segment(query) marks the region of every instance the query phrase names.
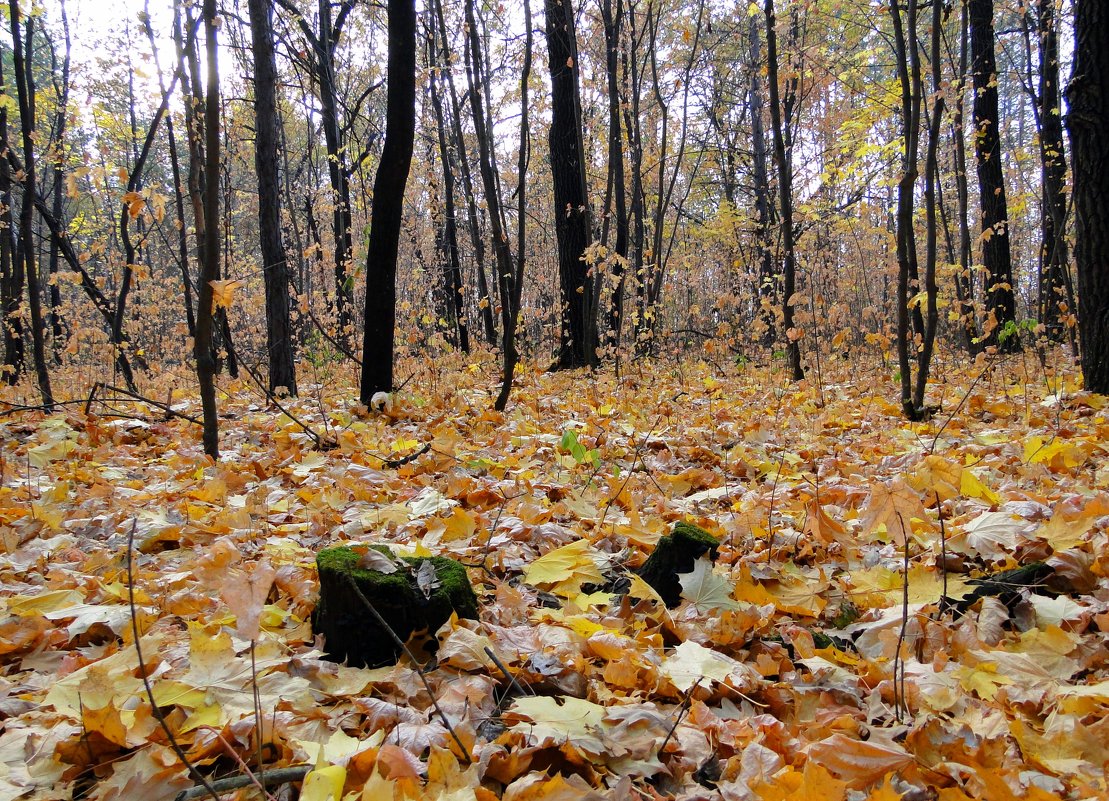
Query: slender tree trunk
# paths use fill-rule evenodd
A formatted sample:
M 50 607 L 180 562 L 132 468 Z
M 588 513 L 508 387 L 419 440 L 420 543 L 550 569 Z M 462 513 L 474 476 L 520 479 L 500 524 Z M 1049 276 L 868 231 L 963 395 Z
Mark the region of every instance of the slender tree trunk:
M 750 16 L 749 21 L 749 62 L 750 80 L 748 93 L 751 118 L 752 172 L 754 183 L 756 222 L 755 237 L 759 255 L 759 273 L 758 293 L 765 331 L 762 336 L 762 345 L 771 348 L 776 338 L 776 318 L 774 307 L 780 294 L 780 277 L 776 272 L 772 252 L 771 227 L 773 222 L 766 142 L 763 118 L 763 98 L 760 78 L 762 65 L 759 31 L 760 27 L 757 16 Z
M 1100 0 L 1075 0 L 1075 57 L 1072 77 L 1066 93 L 1069 107 L 1067 125 L 1072 145 L 1076 231 L 1075 247 L 1079 304 L 1078 311 L 1084 387 L 1092 392 L 1109 396 L 1109 135 L 1109 7 Z
M 898 267 L 897 298 L 897 348 L 903 411 L 908 419 L 915 420 L 918 416 L 913 400 L 912 362 L 910 356 L 914 338 L 910 323 L 910 292 L 913 288 L 912 278 L 917 272 L 917 255 L 914 222 L 915 187 L 918 174 L 918 161 L 922 87 L 917 42 L 917 0 L 909 0 L 903 21 L 899 0 L 891 0 L 889 9 L 894 35 L 897 70 L 901 93 L 902 148 L 901 173 L 897 188 L 896 245 Z
M 337 37 L 333 30 L 331 0 L 318 0 L 320 27 L 316 47 L 317 78 L 319 87 L 321 120 L 327 154 L 328 173 L 333 195 L 332 221 L 334 244 L 335 307 L 340 340 L 349 351 L 353 351 L 354 333 L 353 311 L 354 307 L 353 279 L 350 268 L 353 254 L 352 221 L 349 182 L 346 166 L 346 157 L 341 138 L 335 79 L 335 52 Z
M 578 76 L 579 64 L 573 11 L 570 0 L 545 0 L 546 30 L 552 89 L 552 120 L 549 132 L 550 157 L 554 195 L 555 228 L 558 244 L 562 315 L 559 356 L 555 367 L 561 369 L 595 366 L 598 362 L 597 312 L 595 301 L 594 277 L 583 257 L 590 240 L 590 219 L 585 171 Z
M 997 77 L 994 43 L 993 0 L 968 0 L 971 43 L 971 70 L 974 93 L 975 146 L 981 210 L 981 249 L 982 263 L 988 275 L 987 312 L 993 317 L 985 341 L 1005 351 L 1019 350 L 1021 341 L 1014 330 L 1006 330 L 1009 324 L 1015 324 L 1015 299 L 1011 261 L 1008 214 L 1001 161 Z
M 65 49 L 60 71 L 60 85 L 54 84 L 58 99 L 51 139 L 51 158 L 53 162 L 52 210 L 55 219 L 61 220 L 64 214 L 63 203 L 65 163 L 65 141 L 70 83 L 71 45 L 69 24 L 65 0 L 60 0 L 59 6 Z M 48 270 L 49 312 L 47 322 L 51 335 L 51 348 L 54 362 L 60 364 L 69 333 L 61 314 L 61 291 L 56 277 L 60 261 L 60 248 L 58 242 L 51 239 L 49 253 Z M 51 47 L 52 61 L 56 62 L 53 46 Z M 54 71 L 59 72 L 55 62 Z
M 453 327 L 456 345 L 465 353 L 470 353 L 469 329 L 465 314 L 465 303 L 461 273 L 461 262 L 458 242 L 455 195 L 457 182 L 455 177 L 448 140 L 443 105 L 439 87 L 442 80 L 438 57 L 438 43 L 432 28 L 428 36 L 427 49 L 432 73 L 429 84 L 433 110 L 436 121 L 437 140 L 444 181 L 444 207 L 441 232 L 441 251 L 448 309 L 453 315 Z
M 10 0 L 9 4 L 13 47 L 13 65 L 16 79 L 24 156 L 23 196 L 21 204 L 19 247 L 24 266 L 28 295 L 32 342 L 32 352 L 42 404 L 48 410 L 53 410 L 54 403 L 47 364 L 40 286 L 37 273 L 33 238 L 34 202 L 36 191 L 34 140 L 35 124 L 35 88 L 31 63 L 34 28 L 34 16 L 28 16 L 26 23 L 26 40 L 21 39 L 21 14 L 17 0 Z
M 1068 264 L 1069 256 L 1065 233 L 1068 207 L 1066 181 L 1067 166 L 1063 137 L 1062 101 L 1059 82 L 1059 50 L 1055 0 L 1038 0 L 1039 63 L 1038 90 L 1035 97 L 1041 167 L 1041 222 L 1042 238 L 1039 263 L 1039 315 L 1047 336 L 1059 343 L 1069 338 L 1074 348 L 1074 327 L 1066 325 L 1066 319 L 1075 309 L 1075 298 Z
M 13 215 L 12 171 L 9 158 L 0 159 L 0 311 L 4 342 L 4 358 L 3 379 L 6 383 L 14 385 L 22 376 L 25 360 L 22 320 L 20 314 L 24 280 L 23 260 L 15 238 L 16 228 Z M 7 106 L 0 106 L 0 146 L 10 153 L 11 145 L 9 139 Z M 3 59 L 0 59 L 0 85 L 4 84 Z
M 187 331 L 190 337 L 195 336 L 195 319 L 193 307 L 193 289 L 189 269 L 189 256 L 187 226 L 179 158 L 172 117 L 166 119 L 167 136 L 177 223 L 177 238 L 178 260 L 182 276 L 182 296 L 186 314 Z M 158 58 L 157 41 L 147 15 L 143 23 L 158 71 L 159 89 L 165 95 L 165 87 Z M 180 7 L 175 4 L 173 26 L 175 37 L 180 36 Z M 187 88 L 187 76 L 180 72 L 183 89 L 182 95 L 188 99 L 190 93 Z
M 502 364 L 502 385 L 494 406 L 497 411 L 502 411 L 506 408 L 513 383 L 515 368 L 519 359 L 516 337 L 525 265 L 527 195 L 526 184 L 530 147 L 529 84 L 532 66 L 533 48 L 532 18 L 530 0 L 524 0 L 525 49 L 520 81 L 521 99 L 520 145 L 517 168 L 517 260 L 514 273 L 504 275 L 501 282 L 503 343 Z
M 416 17 L 414 0 L 388 0 L 388 44 L 386 132 L 382 154 L 374 185 L 371 228 L 367 256 L 367 286 L 360 396 L 362 404 L 370 405 L 374 393 L 393 391 L 393 356 L 395 329 L 397 257 L 405 193 L 414 145 L 416 91 L 415 87 Z
M 783 329 L 787 340 L 787 357 L 793 381 L 799 381 L 804 378 L 798 341 L 799 335 L 794 326 L 793 297 L 795 290 L 795 235 L 793 223 L 792 180 L 791 158 L 786 151 L 779 86 L 776 20 L 773 0 L 764 0 L 764 12 L 767 30 L 767 72 L 775 162 L 778 172 L 778 178 L 781 232 L 783 255 L 782 278 Z
M 955 275 L 954 285 L 959 313 L 959 323 L 963 341 L 968 353 L 976 354 L 982 350 L 982 344 L 979 338 L 971 268 L 972 264 L 972 244 L 969 225 L 969 203 L 968 174 L 964 128 L 964 113 L 966 93 L 966 79 L 968 74 L 969 18 L 968 0 L 960 0 L 960 33 L 958 79 L 952 116 L 951 133 L 954 146 L 955 180 L 959 237 L 958 254 L 958 269 Z
M 196 334 L 194 338 L 194 352 L 203 413 L 203 444 L 205 453 L 213 459 L 219 459 L 219 438 L 215 383 L 217 367 L 213 344 L 215 329 L 212 282 L 218 274 L 220 261 L 219 212 L 220 107 L 216 0 L 204 0 L 202 13 L 204 26 L 207 58 L 207 85 L 205 95 L 204 132 L 205 136 L 204 149 L 206 182 L 201 215 L 205 221 L 201 265 Z
M 485 247 L 471 169 L 461 125 L 461 106 L 452 70 L 448 68 L 445 73 L 451 103 L 449 112 L 463 193 L 466 199 L 468 224 L 474 255 L 477 276 L 478 304 L 486 342 L 490 345 L 496 344 L 496 331 L 491 300 L 485 270 Z M 442 60 L 449 66 L 452 61 L 447 28 L 441 0 L 432 0 L 441 46 Z
M 625 267 L 628 255 L 628 220 L 623 145 L 623 133 L 621 129 L 621 98 L 619 85 L 620 41 L 623 19 L 623 0 L 610 0 L 602 0 L 601 9 L 605 35 L 607 84 L 609 111 L 608 151 L 609 167 L 609 182 L 614 203 L 614 210 L 606 203 L 605 214 L 606 228 L 611 214 L 615 229 L 614 258 L 612 262 L 612 293 L 609 306 L 607 336 L 614 357 L 618 357 L 624 311 Z
M 920 343 L 917 350 L 917 371 L 913 395 L 913 408 L 916 416 L 923 417 L 928 415 L 925 398 L 938 321 L 936 270 L 938 258 L 938 230 L 937 207 L 938 158 L 939 140 L 945 103 L 942 81 L 941 56 L 942 4 L 933 2 L 931 11 L 931 56 L 932 106 L 928 131 L 928 140 L 925 163 L 925 183 L 926 237 L 924 279 L 925 307 L 926 311 Z
M 258 175 L 259 236 L 263 263 L 269 375 L 269 391 L 274 394 L 281 388 L 292 396 L 297 394 L 290 311 L 288 266 L 281 236 L 278 159 L 277 74 L 272 25 L 272 5 L 265 0 L 249 0 L 248 5 L 254 58 L 255 164 Z

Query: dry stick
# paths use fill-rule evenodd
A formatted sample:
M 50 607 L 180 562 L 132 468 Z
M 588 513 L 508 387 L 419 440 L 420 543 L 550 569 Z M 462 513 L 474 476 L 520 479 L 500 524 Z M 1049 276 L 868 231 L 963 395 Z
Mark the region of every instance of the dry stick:
M 135 518 L 127 542 L 127 571 L 130 614 L 138 665 L 147 697 L 151 706 L 152 713 L 166 735 L 171 747 L 188 772 L 193 781 L 201 785 L 203 790 L 216 801 L 220 801 L 218 793 L 208 781 L 189 760 L 169 726 L 155 699 L 147 673 L 140 642 L 140 635 L 134 597 L 133 560 L 133 543 L 138 521 Z
M 382 466 L 394 469 L 401 467 L 415 460 L 432 449 L 430 443 L 425 443 L 419 450 L 402 458 L 390 459 L 375 455 L 373 456 L 382 462 Z
M 262 777 L 254 777 L 246 775 L 237 775 L 218 780 L 211 783 L 212 788 L 218 793 L 224 793 L 245 787 L 261 784 L 264 789 L 290 783 L 302 781 L 307 774 L 312 770 L 312 766 L 302 765 L 270 770 Z M 191 801 L 204 795 L 205 791 L 203 787 L 197 787 L 181 791 L 173 801 Z
M 111 385 L 99 383 L 99 388 L 105 390 L 121 394 L 135 402 L 143 403 L 163 411 L 167 417 L 177 417 L 198 425 L 203 425 L 201 420 L 173 409 L 168 405 L 145 397 L 129 390 Z M 109 400 L 101 398 L 99 402 L 107 406 Z M 90 394 L 89 404 L 91 405 L 92 395 Z M 113 398 L 112 401 L 119 400 Z
M 894 665 L 894 691 L 895 717 L 898 723 L 902 723 L 902 711 L 909 712 L 905 694 L 905 666 L 902 654 L 902 648 L 906 636 L 908 619 L 908 589 L 910 564 L 909 545 L 909 538 L 910 530 L 906 525 L 902 515 L 898 511 L 898 516 L 905 541 L 904 556 L 904 572 L 902 606 L 903 619 L 898 637 Z
M 490 658 L 507 679 L 512 687 L 521 695 L 530 695 L 534 696 L 536 694 L 529 688 L 526 692 L 524 689 L 490 648 L 487 645 L 483 650 Z M 506 692 L 493 711 L 490 717 L 498 717 L 505 707 L 510 696 Z
M 428 692 L 435 710 L 465 759 L 467 766 L 473 764 L 472 758 L 440 706 L 424 673 L 422 665 L 405 643 L 399 637 L 370 601 L 361 591 L 351 576 L 346 576 L 350 587 L 358 598 L 395 643 L 400 647 L 416 667 L 416 671 L 426 691 Z
M 270 392 L 266 384 L 251 365 L 237 354 L 235 347 L 230 339 L 225 343 L 228 349 L 237 362 L 245 368 L 247 372 L 262 391 L 267 400 L 278 408 L 282 414 L 288 417 L 306 433 L 314 442 L 316 447 L 321 450 L 327 450 L 336 446 L 332 443 L 325 445 L 323 438 L 309 426 L 282 405 L 274 393 Z
M 943 610 L 948 594 L 947 558 L 946 549 L 946 532 L 940 498 L 937 490 L 935 490 L 936 504 L 936 508 L 941 531 L 941 566 L 942 588 L 942 598 L 945 600 L 941 604 L 941 611 Z
M 704 677 L 700 677 L 689 689 L 684 696 L 677 716 L 674 723 L 659 747 L 657 753 L 660 756 L 676 730 L 685 714 L 691 705 L 693 692 L 697 689 Z

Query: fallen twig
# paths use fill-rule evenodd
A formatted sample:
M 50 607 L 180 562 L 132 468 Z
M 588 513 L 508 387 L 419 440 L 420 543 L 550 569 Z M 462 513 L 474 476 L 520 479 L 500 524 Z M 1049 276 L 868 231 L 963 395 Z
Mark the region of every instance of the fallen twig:
M 304 765 L 267 770 L 263 776 L 253 775 L 239 775 L 231 776 L 212 782 L 211 787 L 217 793 L 225 793 L 260 783 L 265 789 L 285 784 L 299 782 L 312 770 L 312 766 Z M 199 786 L 182 791 L 175 796 L 174 801 L 189 801 L 204 796 L 206 792 L 205 788 Z
M 460 749 L 460 753 L 466 761 L 467 766 L 473 763 L 469 751 L 463 743 L 439 704 L 423 670 L 423 666 L 408 647 L 358 587 L 353 578 L 348 575 L 347 579 L 351 588 L 356 596 L 390 637 L 403 651 L 416 667 L 416 671 L 425 689 L 429 695 L 435 710 L 448 732 Z
M 127 582 L 130 613 L 135 648 L 139 670 L 150 706 L 153 715 L 166 735 L 171 748 L 185 767 L 193 781 L 200 785 L 200 791 L 196 797 L 208 794 L 216 801 L 220 801 L 218 793 L 211 784 L 190 761 L 169 726 L 164 715 L 156 703 L 147 672 L 140 642 L 140 636 L 134 596 L 133 561 L 133 546 L 137 523 L 137 518 L 133 522 L 127 543 Z

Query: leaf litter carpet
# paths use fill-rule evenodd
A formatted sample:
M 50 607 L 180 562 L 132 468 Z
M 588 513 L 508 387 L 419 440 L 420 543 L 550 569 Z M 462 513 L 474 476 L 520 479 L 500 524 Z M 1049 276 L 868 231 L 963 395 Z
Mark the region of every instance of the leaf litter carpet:
M 221 397 L 221 462 L 204 458 L 196 425 L 135 403 L 73 404 L 52 415 L 14 409 L 0 420 L 0 798 L 170 799 L 194 785 L 152 709 L 137 656 L 136 628 L 153 699 L 188 760 L 210 779 L 299 765 L 314 768 L 300 790 L 304 799 L 688 799 L 765 800 L 1082 799 L 1106 796 L 1109 598 L 1109 412 L 1105 398 L 1077 391 L 1073 374 L 1027 373 L 1018 359 L 941 372 L 932 394 L 943 410 L 925 424 L 904 422 L 888 379 L 843 373 L 797 386 L 764 369 L 634 364 L 623 376 L 522 372 L 506 414 L 492 412 L 492 364 L 424 363 L 384 413 L 358 408 L 353 387 L 332 380 L 310 386 L 282 412 L 235 383 Z M 482 605 L 480 621 L 455 620 L 409 644 L 423 663 L 364 670 L 325 661 L 308 622 L 317 590 L 315 553 L 336 543 L 387 543 L 399 555 L 448 555 L 465 563 Z M 682 602 L 670 610 L 634 573 L 658 539 L 683 519 L 719 538 L 719 558 L 681 576 Z M 1037 562 L 1051 566 L 1047 580 L 984 593 L 976 579 Z M 176 410 L 199 416 L 195 394 L 180 387 L 170 396 Z M 254 787 L 229 791 L 227 797 L 260 797 Z M 278 799 L 294 796 L 286 785 L 269 789 Z M 302 423 L 331 446 L 320 450 Z

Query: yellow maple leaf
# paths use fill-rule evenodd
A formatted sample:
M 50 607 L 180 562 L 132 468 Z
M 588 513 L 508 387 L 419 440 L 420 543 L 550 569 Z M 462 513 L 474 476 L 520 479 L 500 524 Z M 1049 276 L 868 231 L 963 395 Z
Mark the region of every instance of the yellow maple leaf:
M 553 592 L 567 597 L 578 594 L 583 583 L 602 583 L 604 579 L 593 558 L 594 551 L 589 541 L 584 538 L 551 551 L 530 564 L 525 574 L 524 581 L 534 586 L 548 588 Z
M 209 283 L 213 291 L 212 301 L 213 307 L 213 312 L 217 307 L 230 308 L 234 301 L 235 292 L 244 284 L 241 280 L 212 280 Z

